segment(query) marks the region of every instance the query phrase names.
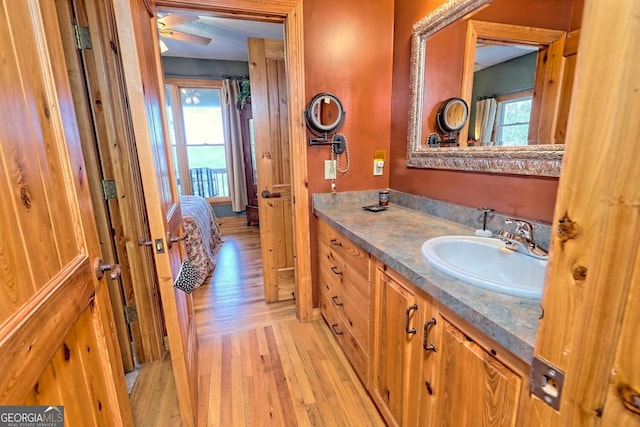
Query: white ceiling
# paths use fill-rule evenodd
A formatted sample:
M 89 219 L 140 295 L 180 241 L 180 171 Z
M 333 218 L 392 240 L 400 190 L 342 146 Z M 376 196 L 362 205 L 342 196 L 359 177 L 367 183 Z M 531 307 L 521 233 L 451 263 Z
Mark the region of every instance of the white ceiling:
M 196 16 L 196 20 L 171 27 L 171 29 L 210 38 L 211 42 L 206 46 L 174 40 L 167 37 L 161 37 L 161 41 L 165 44 L 168 49 L 162 56 L 239 61 L 248 61 L 247 42 L 248 37 L 279 39 L 283 39 L 284 33 L 282 24 L 191 14 L 185 11 L 179 14 Z M 530 46 L 511 46 L 484 44 L 479 44 L 476 50 L 476 64 L 475 71 L 530 53 L 537 48 Z M 167 13 L 160 12 L 157 17 L 166 17 Z
M 170 27 L 175 30 L 211 38 L 211 42 L 206 46 L 174 40 L 167 37 L 159 38 L 167 46 L 168 50 L 162 56 L 186 57 L 191 58 L 242 61 L 248 61 L 247 37 L 278 39 L 283 39 L 284 33 L 282 24 L 253 21 L 198 15 L 194 21 Z M 167 15 L 167 13 L 159 13 L 158 18 Z
M 514 45 L 510 46 L 504 45 L 496 45 L 479 43 L 476 47 L 475 72 L 480 70 L 530 53 L 538 49 L 534 46 L 526 46 Z

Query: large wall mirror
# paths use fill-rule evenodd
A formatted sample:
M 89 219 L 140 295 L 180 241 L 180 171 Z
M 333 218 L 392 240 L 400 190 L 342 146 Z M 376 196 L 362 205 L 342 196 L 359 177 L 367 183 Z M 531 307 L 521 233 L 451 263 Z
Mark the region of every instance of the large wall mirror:
M 583 0 L 533 0 L 526 2 L 515 0 L 448 0 L 436 10 L 414 25 L 411 43 L 411 70 L 407 165 L 413 167 L 545 176 L 559 176 L 576 61 Z M 456 97 L 464 100 L 470 108 L 469 119 L 458 135 L 456 144 L 434 144 L 437 112 L 443 101 Z

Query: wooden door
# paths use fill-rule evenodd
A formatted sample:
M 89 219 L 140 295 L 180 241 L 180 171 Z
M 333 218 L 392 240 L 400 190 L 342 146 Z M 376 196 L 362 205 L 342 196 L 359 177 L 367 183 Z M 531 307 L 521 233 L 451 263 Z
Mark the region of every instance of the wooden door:
M 561 386 L 547 394 L 559 396 L 557 409 L 545 403 L 554 399 L 537 390 L 539 398 L 531 394 L 531 407 L 525 426 L 638 426 L 640 422 L 640 341 L 638 337 L 638 325 L 640 321 L 640 169 L 637 164 L 640 157 L 640 90 L 640 1 L 589 2 L 585 4 L 565 149 L 555 211 L 550 256 L 542 302 L 544 316 L 540 319 L 534 356 L 565 376 Z M 546 369 L 531 372 L 532 384 L 544 384 Z
M 566 34 L 551 43 L 538 52 L 534 88 L 534 95 L 531 110 L 531 118 L 529 128 L 529 141 L 535 141 L 539 144 L 564 143 L 564 139 L 556 140 L 558 121 L 560 115 L 561 97 L 564 79 L 572 79 L 572 75 L 565 75 L 564 69 L 565 61 L 563 54 Z
M 133 425 L 110 303 L 107 283 L 111 272 L 100 280 L 95 271 L 102 263 L 86 172 L 67 73 L 54 2 L 4 0 L 0 9 L 0 88 L 0 225 L 3 231 L 0 243 L 0 387 L 0 405 L 27 405 L 64 406 L 65 425 Z
M 249 38 L 248 42 L 254 130 L 260 218 L 261 247 L 264 273 L 264 292 L 267 303 L 294 298 L 295 270 L 293 228 L 293 216 L 291 194 L 291 167 L 286 77 L 283 41 Z
M 126 89 L 135 137 L 152 244 L 150 248 L 153 252 L 163 308 L 173 370 L 183 426 L 191 426 L 195 424 L 197 405 L 198 368 L 197 353 L 198 348 L 191 295 L 172 287 L 179 273 L 183 256 L 181 244 L 171 244 L 181 238 L 182 219 L 167 131 L 164 112 L 164 95 L 155 12 L 147 1 L 114 0 L 113 4 L 122 58 Z
M 140 238 L 148 239 L 149 234 L 133 135 L 131 129 L 131 120 L 123 101 L 122 84 L 112 84 L 122 80 L 122 69 L 118 50 L 111 48 L 110 41 L 116 39 L 108 1 L 56 0 L 66 59 L 78 121 L 92 197 L 102 251 L 106 259 L 117 259 L 122 268 L 121 280 L 110 282 L 110 292 L 125 372 L 135 368 L 132 346 L 135 350 L 136 362 L 145 363 L 159 359 L 164 351 L 163 342 L 164 331 L 152 255 L 148 249 L 139 245 Z M 78 47 L 73 24 L 89 29 L 92 48 Z M 115 194 L 107 197 L 103 194 L 103 182 L 115 183 Z M 124 316 L 134 308 L 136 316 Z

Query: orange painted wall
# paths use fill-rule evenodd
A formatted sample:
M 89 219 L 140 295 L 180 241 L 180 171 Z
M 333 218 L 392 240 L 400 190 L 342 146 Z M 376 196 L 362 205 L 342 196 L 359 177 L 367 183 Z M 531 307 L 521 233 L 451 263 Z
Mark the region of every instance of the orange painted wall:
M 405 164 L 407 145 L 408 109 L 410 68 L 410 39 L 412 26 L 444 2 L 441 0 L 422 2 L 396 1 L 394 55 L 391 142 L 390 188 L 397 190 L 472 207 L 489 206 L 504 214 L 524 217 L 547 222 L 552 222 L 558 183 L 556 178 L 547 178 L 409 168 Z M 517 2 L 517 11 L 511 6 L 514 0 L 494 0 L 491 5 L 472 18 L 497 22 L 511 21 L 520 25 L 543 26 L 542 19 L 547 22 L 544 27 L 569 30 L 579 26 L 580 14 L 572 13 L 572 5 L 565 6 L 566 18 L 559 19 L 558 0 L 532 0 L 525 2 Z M 441 85 L 431 91 L 442 94 L 440 101 L 453 94 L 460 93 L 459 80 L 450 76 L 461 76 L 462 61 L 455 59 L 461 57 L 462 53 L 457 54 L 461 40 L 458 34 L 452 37 L 448 45 L 443 44 L 438 48 L 443 60 L 430 60 L 428 68 L 429 78 Z M 551 2 L 554 6 L 554 14 L 543 13 Z M 516 22 L 511 17 L 517 12 L 522 16 Z M 435 103 L 424 107 L 430 112 L 435 108 Z M 583 0 L 575 0 L 580 6 Z M 465 31 L 460 25 L 458 30 Z M 552 23 L 547 19 L 556 19 Z M 457 87 L 446 86 L 452 84 Z
M 383 176 L 373 176 L 373 158 L 376 150 L 385 150 L 388 159 L 390 152 L 392 57 L 394 0 L 304 0 L 305 91 L 308 103 L 317 93 L 326 92 L 334 94 L 340 99 L 346 112 L 345 121 L 341 131 L 347 138 L 350 152 L 351 164 L 348 174 L 337 176 L 336 191 L 350 191 L 389 187 L 389 168 L 385 167 Z M 330 159 L 330 146 L 308 146 L 309 193 L 331 192 L 330 181 L 324 180 L 324 160 Z M 341 168 L 346 165 L 344 153 L 341 157 Z
M 351 159 L 349 173 L 337 176 L 336 191 L 354 191 L 389 187 L 389 167 L 385 166 L 383 176 L 373 176 L 373 158 L 376 150 L 385 150 L 388 159 L 390 155 L 391 111 L 394 0 L 304 0 L 305 92 L 308 104 L 317 93 L 328 92 L 339 98 L 346 113 L 344 124 L 340 131 L 347 137 Z M 330 157 L 330 146 L 308 146 L 308 182 L 309 194 L 331 192 L 330 181 L 324 180 L 324 161 Z M 317 221 L 312 218 L 310 222 L 311 256 L 311 268 L 314 279 L 313 294 L 314 307 L 318 306 L 318 278 L 317 249 L 314 243 L 317 239 Z M 346 154 L 342 154 L 340 164 L 344 169 Z

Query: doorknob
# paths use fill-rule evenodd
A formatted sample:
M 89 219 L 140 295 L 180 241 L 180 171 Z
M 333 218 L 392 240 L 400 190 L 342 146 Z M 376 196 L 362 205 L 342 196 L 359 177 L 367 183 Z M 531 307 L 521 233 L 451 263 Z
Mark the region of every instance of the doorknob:
M 168 247 L 171 248 L 172 244 L 181 241 L 185 240 L 187 236 L 185 234 L 182 236 L 175 237 L 171 237 L 171 233 L 169 232 L 167 232 L 167 239 Z
M 115 280 L 119 278 L 121 274 L 121 268 L 119 264 L 103 264 L 102 258 L 96 258 L 94 262 L 94 271 L 98 280 L 100 280 L 103 278 L 106 271 L 110 271 L 109 276 L 110 280 Z
M 281 197 L 281 193 L 277 192 L 272 193 L 268 190 L 264 190 L 261 192 L 261 196 L 266 199 L 271 198 L 279 198 Z

